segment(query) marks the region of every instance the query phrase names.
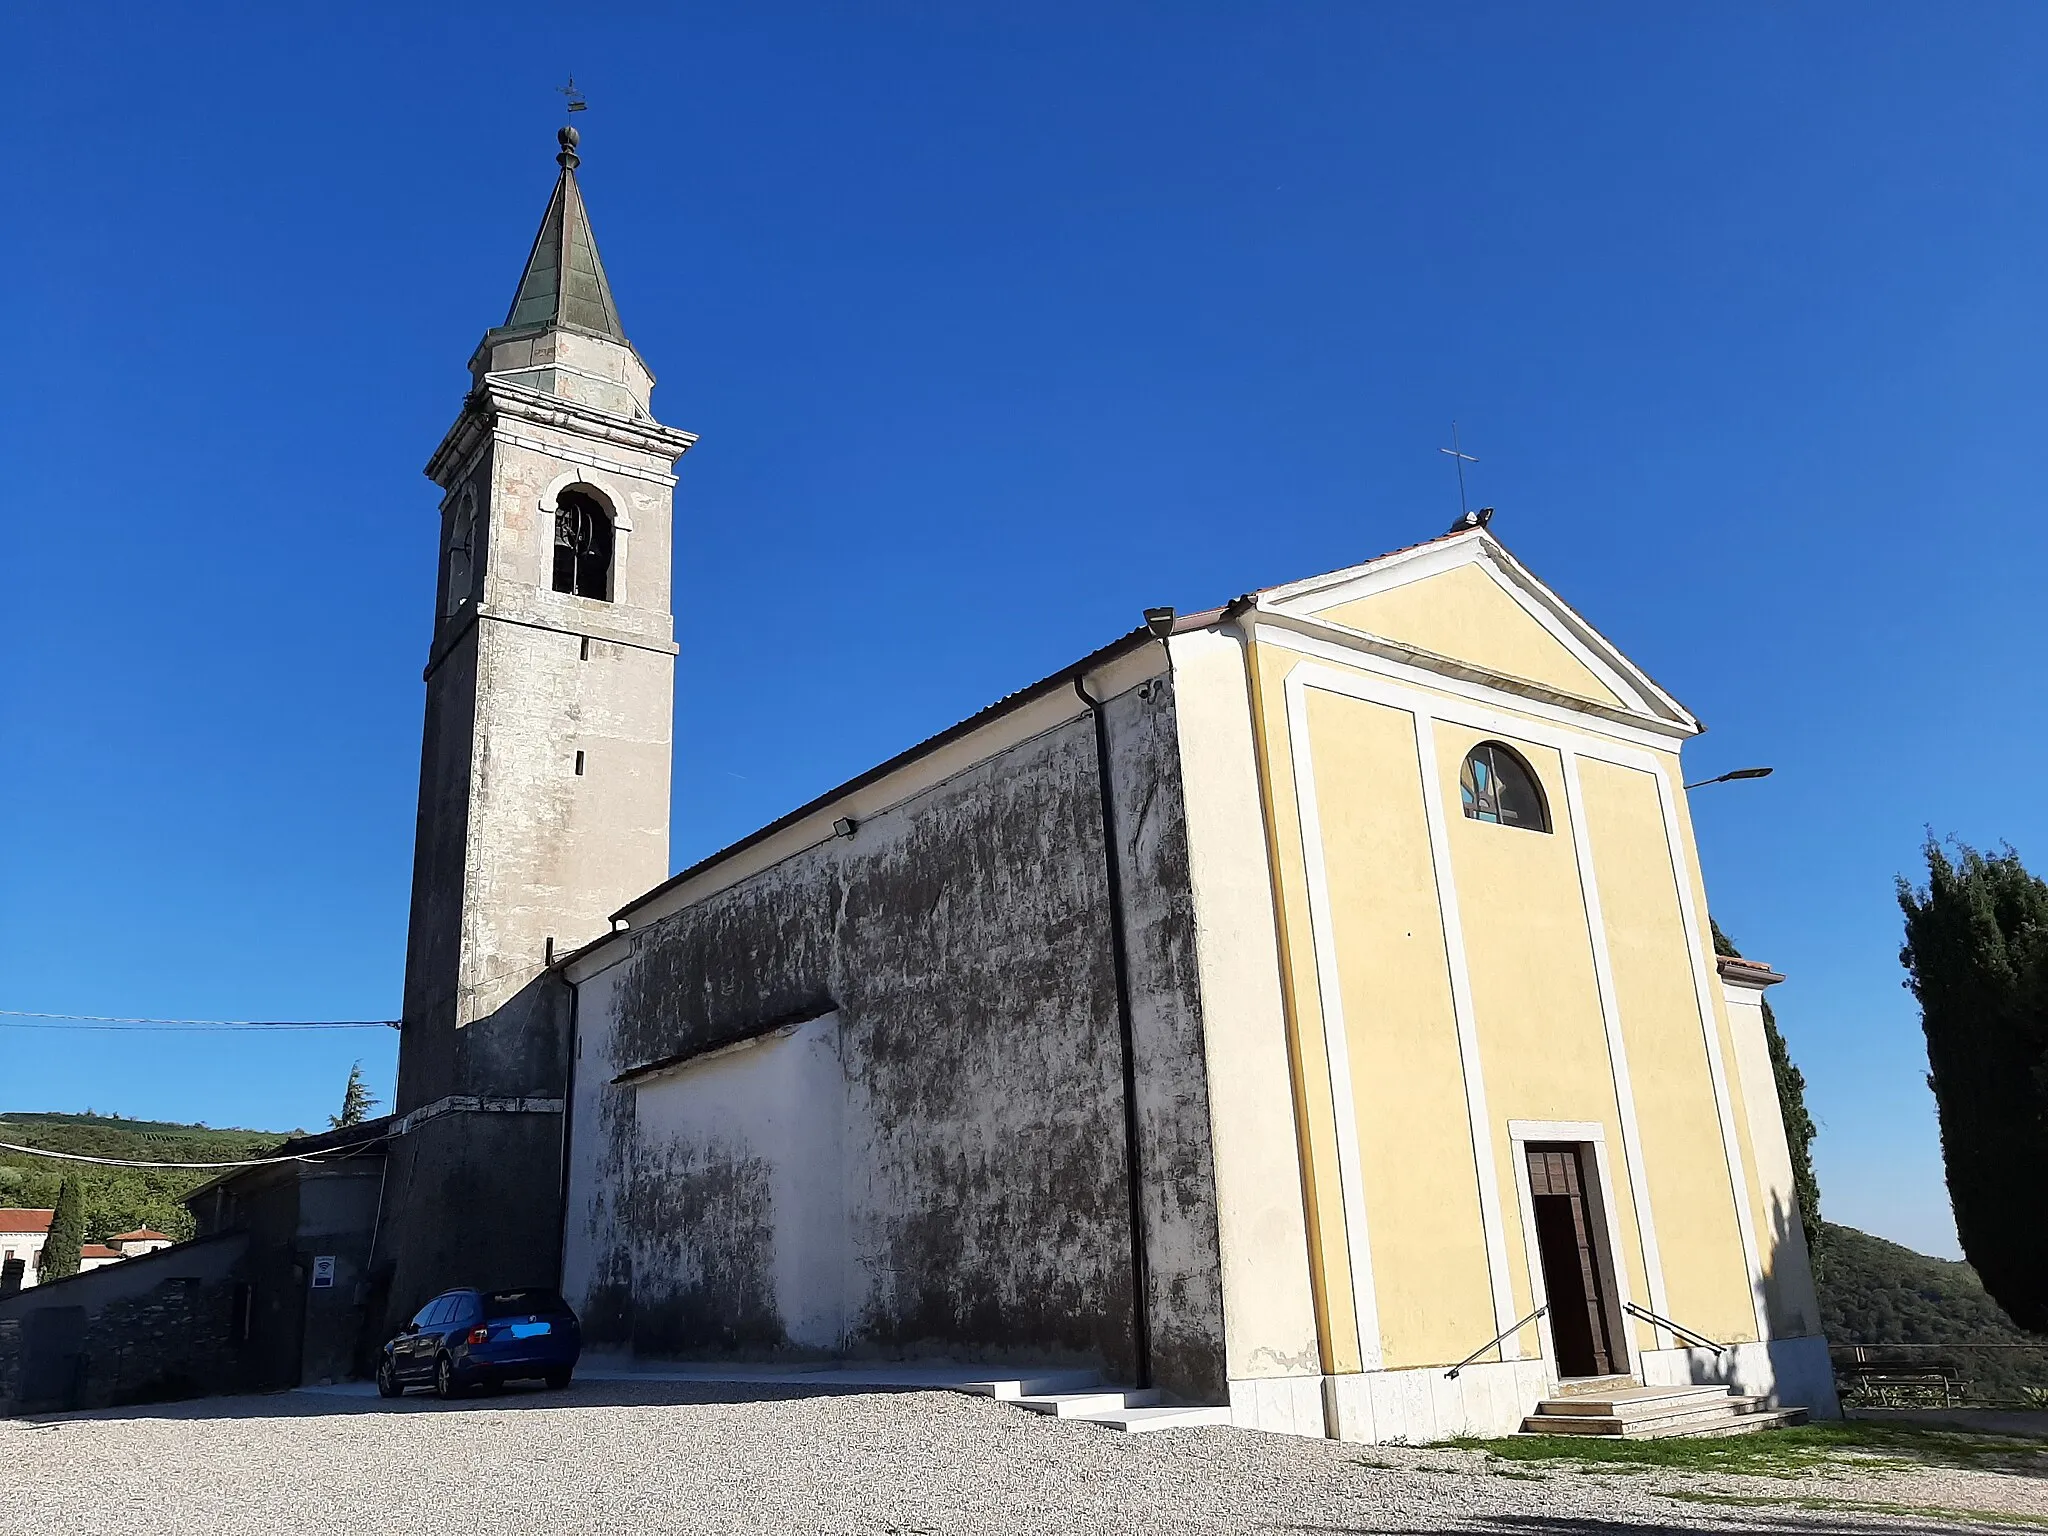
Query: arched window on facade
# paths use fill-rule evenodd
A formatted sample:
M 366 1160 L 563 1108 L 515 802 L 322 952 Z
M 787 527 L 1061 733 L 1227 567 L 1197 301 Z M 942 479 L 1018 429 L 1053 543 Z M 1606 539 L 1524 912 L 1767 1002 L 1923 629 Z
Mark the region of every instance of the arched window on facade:
M 1534 772 L 1514 750 L 1499 742 L 1482 742 L 1466 756 L 1461 770 L 1460 781 L 1462 808 L 1466 818 L 1547 833 L 1551 830 L 1546 803 Z
M 565 490 L 558 495 L 555 528 L 553 590 L 603 601 L 611 601 L 614 530 L 610 514 L 596 498 L 579 490 Z
M 452 615 L 473 596 L 476 577 L 476 537 L 477 501 L 473 488 L 465 488 L 457 507 L 451 528 L 447 560 L 447 581 L 444 614 Z
M 555 590 L 604 602 L 612 601 L 612 515 L 589 492 L 564 492 L 555 499 Z

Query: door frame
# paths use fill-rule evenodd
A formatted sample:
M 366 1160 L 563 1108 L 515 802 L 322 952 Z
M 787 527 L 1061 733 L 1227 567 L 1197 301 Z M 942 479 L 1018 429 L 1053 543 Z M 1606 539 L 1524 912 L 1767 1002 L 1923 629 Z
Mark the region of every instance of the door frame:
M 1601 1240 L 1594 1245 L 1607 1301 L 1609 1340 L 1618 1350 L 1621 1373 L 1642 1380 L 1641 1363 L 1624 1305 L 1633 1300 L 1622 1255 L 1620 1226 L 1611 1181 L 1604 1125 L 1598 1122 L 1510 1120 L 1508 1126 L 1532 1307 L 1548 1305 L 1527 1160 L 1529 1143 L 1570 1143 L 1579 1147 L 1582 1168 L 1592 1175 L 1584 1181 L 1589 1217 Z M 1547 1317 L 1536 1325 L 1540 1355 L 1554 1379 L 1559 1378 L 1555 1350 Z

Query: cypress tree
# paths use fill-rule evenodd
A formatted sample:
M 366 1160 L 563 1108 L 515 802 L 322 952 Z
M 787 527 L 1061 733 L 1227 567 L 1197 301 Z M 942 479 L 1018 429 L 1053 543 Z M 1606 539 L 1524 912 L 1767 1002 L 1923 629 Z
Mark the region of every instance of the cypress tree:
M 362 1078 L 360 1060 L 352 1066 L 346 1086 L 340 1115 L 330 1117 L 330 1127 L 337 1129 L 360 1124 L 369 1118 L 369 1112 L 379 1101 L 370 1094 Z
M 1961 1247 L 1989 1293 L 2022 1329 L 2048 1333 L 2048 1055 L 2048 885 L 2028 872 L 2010 847 L 1992 856 L 1959 844 L 1953 862 L 1931 835 L 1924 847 L 1928 884 L 1917 890 L 1901 877 L 1897 888 L 1906 936 L 1900 955 L 1921 1010 L 1930 1068 L 1928 1083 L 1936 1099 L 1947 1182 Z
M 77 1174 L 66 1174 L 55 1203 L 53 1216 L 41 1257 L 40 1276 L 45 1282 L 74 1275 L 79 1271 L 85 1223 L 83 1187 Z
M 1794 1062 L 1776 1021 L 1773 1008 L 1767 998 L 1762 1001 L 1762 1016 L 1794 1179 L 1794 1191 L 1813 1274 L 1818 1281 L 1826 1261 L 1825 1226 L 1820 1214 L 1820 1192 L 1810 1150 L 1818 1130 L 1805 1101 L 1805 1078 Z M 1714 921 L 1712 935 L 1716 955 L 1740 958 L 1740 951 Z

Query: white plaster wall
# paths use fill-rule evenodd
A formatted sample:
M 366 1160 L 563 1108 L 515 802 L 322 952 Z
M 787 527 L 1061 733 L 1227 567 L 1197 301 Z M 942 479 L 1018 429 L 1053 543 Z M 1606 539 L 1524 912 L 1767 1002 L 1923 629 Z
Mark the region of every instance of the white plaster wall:
M 1257 1378 L 1320 1379 L 1321 1361 L 1314 1312 L 1269 865 L 1252 738 L 1248 689 L 1241 646 L 1229 636 L 1203 630 L 1171 640 L 1206 1056 L 1217 1201 L 1227 1363 L 1235 1409 L 1241 1383 Z M 1290 1421 L 1299 1414 L 1290 1406 L 1270 1411 Z M 1292 1406 L 1288 1388 L 1274 1389 Z
M 676 1147 L 703 1161 L 732 1165 L 756 1162 L 767 1165 L 768 1208 L 754 1214 L 766 1225 L 777 1313 L 790 1343 L 801 1348 L 836 1352 L 846 1334 L 852 1277 L 845 1161 L 847 1102 L 838 1015 L 828 1015 L 701 1058 L 641 1084 L 634 1095 L 638 1151 L 646 1158 Z
M 46 1232 L 32 1233 L 14 1233 L 0 1236 L 0 1257 L 22 1258 L 26 1263 L 22 1283 L 24 1290 L 39 1283 L 38 1269 L 41 1255 L 47 1239 Z
M 1758 1234 L 1771 1336 L 1796 1337 L 1820 1332 L 1820 1315 L 1810 1261 L 1798 1208 L 1792 1165 L 1762 1015 L 1763 991 L 1723 977 L 1720 984 L 1727 1004 L 1737 1075 L 1741 1086 L 1766 1228 Z
M 622 1200 L 631 1171 L 619 1159 L 617 1148 L 631 1146 L 631 1134 L 613 1135 L 611 1121 L 632 1116 L 634 1096 L 610 1089 L 610 1080 L 624 1068 L 612 1055 L 619 981 L 626 967 L 616 964 L 583 980 L 577 988 L 577 1020 L 564 1133 L 567 1144 L 562 1263 L 562 1291 L 575 1307 L 586 1314 L 606 1286 L 628 1288 L 631 1276 L 606 1272 L 600 1235 L 610 1233 L 623 1219 Z M 586 1332 L 594 1320 L 586 1317 Z

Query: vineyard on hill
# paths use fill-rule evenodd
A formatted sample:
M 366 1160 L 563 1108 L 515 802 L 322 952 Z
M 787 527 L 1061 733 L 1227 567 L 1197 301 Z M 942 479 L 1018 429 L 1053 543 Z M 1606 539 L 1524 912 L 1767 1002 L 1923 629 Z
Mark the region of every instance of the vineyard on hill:
M 65 1172 L 78 1172 L 85 1196 L 85 1241 L 99 1243 L 118 1233 L 148 1226 L 180 1240 L 191 1235 L 192 1223 L 179 1199 L 215 1175 L 203 1169 L 121 1168 L 63 1162 L 0 1149 L 0 1207 L 53 1208 Z M 292 1133 L 236 1129 L 128 1119 L 109 1115 L 8 1112 L 0 1115 L 0 1141 L 63 1152 L 150 1162 L 213 1162 L 262 1157 Z

